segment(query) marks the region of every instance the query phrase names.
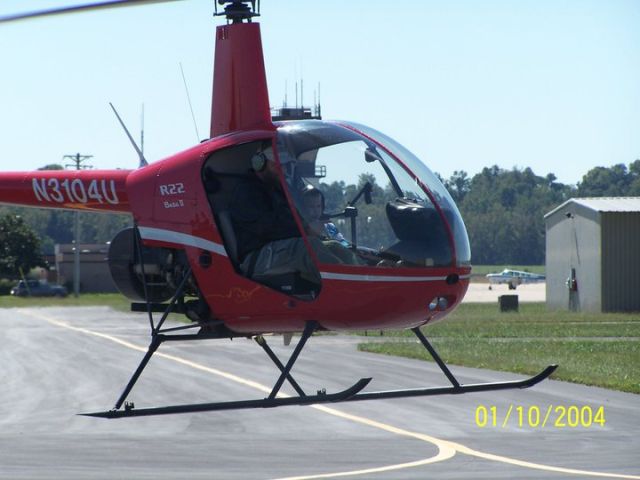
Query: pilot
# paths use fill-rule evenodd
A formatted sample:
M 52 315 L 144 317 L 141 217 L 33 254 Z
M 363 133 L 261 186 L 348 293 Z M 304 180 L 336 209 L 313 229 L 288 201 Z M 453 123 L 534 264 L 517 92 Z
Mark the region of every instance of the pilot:
M 315 283 L 320 283 L 319 274 L 309 255 L 282 188 L 278 169 L 273 158 L 273 150 L 269 147 L 258 152 L 251 158 L 251 170 L 248 176 L 239 181 L 234 190 L 230 207 L 230 216 L 236 237 L 240 268 L 245 275 L 251 278 L 257 275 L 275 275 L 285 273 L 298 272 L 302 278 Z
M 304 210 L 304 215 L 306 222 L 306 231 L 309 236 L 309 240 L 320 261 L 324 263 L 334 263 L 361 264 L 357 256 L 350 247 L 350 244 L 339 231 L 335 224 L 329 222 L 325 222 L 323 218 L 325 203 L 324 196 L 320 190 L 312 185 L 306 185 L 303 190 L 302 195 Z

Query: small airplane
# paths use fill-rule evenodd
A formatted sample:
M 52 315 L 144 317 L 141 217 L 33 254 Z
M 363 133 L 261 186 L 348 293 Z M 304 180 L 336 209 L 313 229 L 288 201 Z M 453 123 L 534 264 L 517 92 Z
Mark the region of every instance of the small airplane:
M 517 286 L 522 284 L 539 283 L 544 282 L 546 279 L 544 275 L 521 271 L 508 269 L 504 269 L 501 273 L 490 273 L 485 276 L 490 281 L 490 286 L 496 284 L 508 284 L 508 288 L 511 290 L 515 290 Z
M 423 396 L 530 387 L 548 377 L 558 366 L 550 365 L 537 375 L 524 380 L 460 385 L 419 328 L 443 319 L 457 307 L 467 291 L 471 270 L 469 241 L 462 217 L 447 190 L 426 165 L 397 142 L 370 127 L 346 121 L 302 120 L 274 121 L 271 116 L 259 23 L 259 1 L 220 0 L 226 24 L 216 27 L 211 128 L 209 138 L 187 150 L 130 170 L 45 171 L 0 173 L 0 203 L 45 208 L 132 214 L 134 226 L 118 233 L 111 242 L 108 257 L 112 279 L 122 293 L 133 301 L 132 310 L 148 314 L 152 340 L 146 353 L 112 410 L 86 415 L 109 418 Z M 281 373 L 267 398 L 137 409 L 126 399 L 154 353 L 164 342 L 232 339 L 238 337 L 254 339 Z M 306 394 L 291 372 L 307 340 L 317 331 L 401 329 L 411 329 L 448 379 L 450 386 L 362 392 L 372 378 L 363 378 L 339 393 Z M 375 171 L 378 190 L 369 181 L 354 187 L 339 211 L 323 217 L 335 218 L 347 230 L 340 240 L 319 240 L 311 230 L 299 197 L 322 189 L 326 174 L 349 167 L 352 178 L 368 178 Z M 266 218 L 263 214 L 251 216 L 252 211 L 276 211 L 294 230 L 290 237 L 281 237 L 255 248 L 256 236 L 250 231 Z M 0 22 L 165 1 L 171 0 L 112 0 L 0 18 Z M 303 332 L 287 362 L 283 363 L 268 345 L 264 335 L 281 334 L 288 338 L 295 332 Z M 289 254 L 303 255 L 302 262 L 294 267 L 262 268 Z M 164 327 L 169 313 L 185 314 L 188 322 L 181 326 Z M 278 393 L 286 380 L 297 394 L 286 398 Z M 321 250 L 325 245 L 341 257 Z M 152 313 L 163 314 L 158 321 Z

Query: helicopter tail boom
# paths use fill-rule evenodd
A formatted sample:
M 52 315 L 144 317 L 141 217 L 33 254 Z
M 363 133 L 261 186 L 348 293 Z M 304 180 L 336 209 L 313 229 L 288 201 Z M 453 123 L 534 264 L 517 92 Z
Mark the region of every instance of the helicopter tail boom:
M 130 171 L 120 170 L 86 171 L 46 170 L 48 171 L 18 172 L 9 172 L 0 174 L 0 204 L 45 208 L 100 211 L 131 213 L 126 188 L 126 180 Z

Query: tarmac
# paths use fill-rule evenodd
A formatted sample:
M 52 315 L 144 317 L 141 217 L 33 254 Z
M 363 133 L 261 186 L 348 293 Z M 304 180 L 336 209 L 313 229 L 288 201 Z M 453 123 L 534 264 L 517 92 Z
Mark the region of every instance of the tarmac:
M 77 416 L 78 413 L 110 409 L 142 357 L 150 340 L 146 315 L 117 312 L 103 307 L 0 309 L 0 479 L 226 479 L 285 479 L 352 478 L 392 480 L 427 478 L 448 479 L 514 479 L 622 478 L 640 480 L 640 412 L 637 395 L 551 380 L 528 389 L 413 398 L 108 420 Z M 264 398 L 280 373 L 253 340 L 242 339 L 163 343 L 128 398 L 139 408 L 177 404 Z M 339 391 L 363 377 L 374 377 L 367 390 L 387 390 L 445 385 L 449 383 L 434 363 L 356 351 L 358 343 L 367 339 L 343 335 L 324 335 L 311 338 L 291 374 L 309 394 L 325 388 L 328 393 Z M 522 379 L 522 375 L 451 366 L 452 372 L 462 384 Z M 266 337 L 277 355 L 286 361 L 294 346 L 284 346 L 280 337 Z M 294 393 L 286 383 L 285 393 Z
M 541 283 L 520 285 L 514 290 L 509 290 L 508 285 L 504 284 L 498 285 L 491 285 L 485 282 L 474 282 L 472 281 L 462 302 L 475 303 L 494 303 L 498 304 L 498 298 L 503 295 L 517 295 L 519 302 L 523 303 L 540 302 L 545 302 L 546 298 L 546 283 Z

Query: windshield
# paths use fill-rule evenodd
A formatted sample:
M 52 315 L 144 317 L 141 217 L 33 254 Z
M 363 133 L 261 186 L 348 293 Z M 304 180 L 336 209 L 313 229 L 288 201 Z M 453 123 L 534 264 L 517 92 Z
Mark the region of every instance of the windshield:
M 379 131 L 363 125 L 352 122 L 341 122 L 363 133 L 387 148 L 405 165 L 416 175 L 420 182 L 428 188 L 446 218 L 452 231 L 455 246 L 457 266 L 471 266 L 471 250 L 465 225 L 461 215 L 453 199 L 442 183 L 437 177 L 420 159 L 399 143 Z
M 346 264 L 355 266 L 396 267 L 440 267 L 453 265 L 454 259 L 453 245 L 462 244 L 462 252 L 458 252 L 458 264 L 469 262 L 468 241 L 458 212 L 443 186 L 425 166 L 420 170 L 396 154 L 397 148 L 389 148 L 389 142 L 380 142 L 372 130 L 364 131 L 365 127 L 353 124 L 345 126 L 321 121 L 283 122 L 278 127 L 278 155 L 284 171 L 288 188 L 302 219 L 308 239 L 320 263 Z M 461 235 L 461 241 L 452 239 L 457 235 Z

